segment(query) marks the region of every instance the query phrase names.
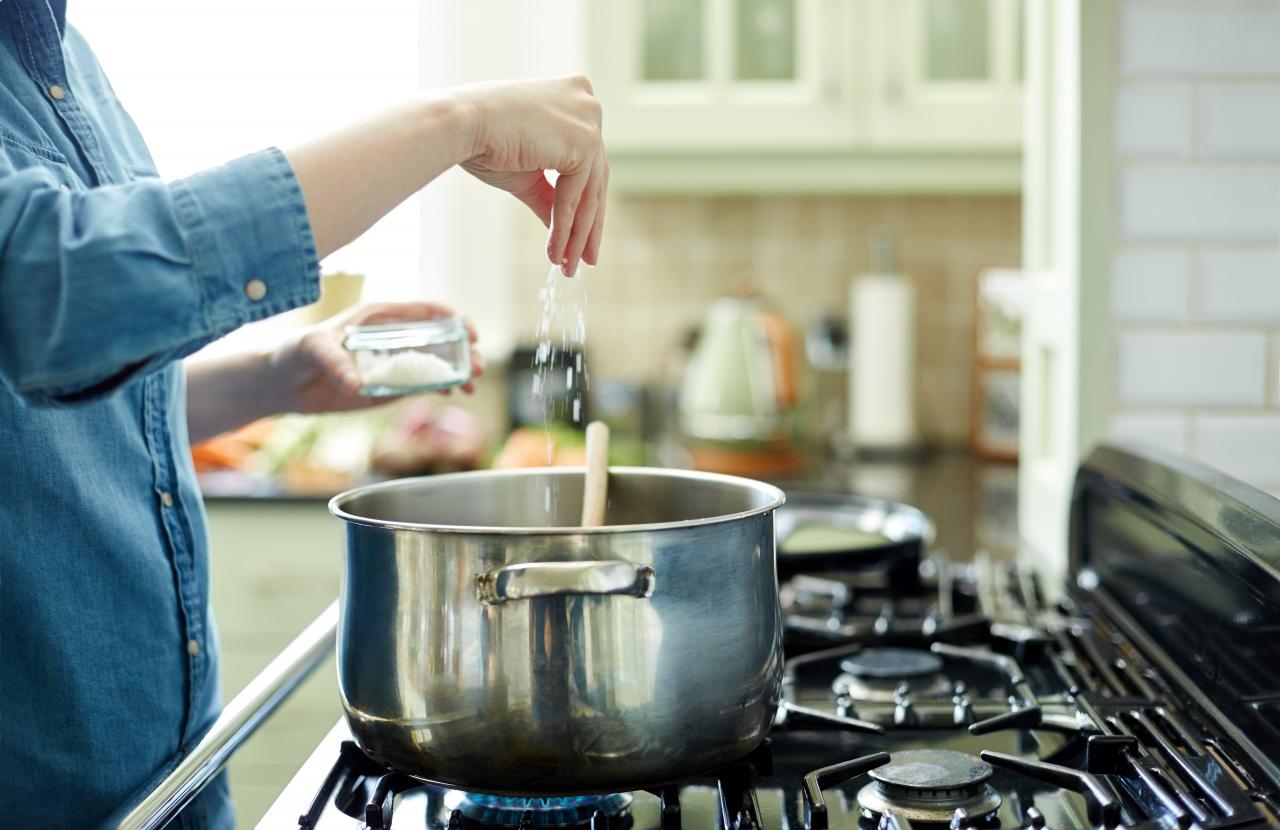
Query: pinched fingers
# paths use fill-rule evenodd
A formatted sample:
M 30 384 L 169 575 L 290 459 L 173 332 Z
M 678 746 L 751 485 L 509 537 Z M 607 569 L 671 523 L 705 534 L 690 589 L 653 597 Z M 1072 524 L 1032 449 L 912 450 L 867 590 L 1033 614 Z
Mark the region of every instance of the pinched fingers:
M 606 209 L 609 174 L 609 167 L 607 161 L 603 161 L 603 175 L 601 184 L 597 211 L 583 255 L 584 261 L 593 266 L 598 264 L 599 253 Z
M 590 167 L 580 172 L 562 174 L 557 180 L 553 199 L 552 220 L 547 249 L 548 257 L 554 264 L 559 265 L 564 276 L 571 276 L 573 272 L 570 268 L 569 245 L 575 224 L 580 220 L 584 199 L 584 195 L 590 180 Z
M 586 185 L 581 203 L 575 219 L 565 253 L 568 267 L 567 276 L 573 276 L 584 253 L 601 207 L 604 175 L 604 156 L 598 156 L 593 163 L 590 176 Z

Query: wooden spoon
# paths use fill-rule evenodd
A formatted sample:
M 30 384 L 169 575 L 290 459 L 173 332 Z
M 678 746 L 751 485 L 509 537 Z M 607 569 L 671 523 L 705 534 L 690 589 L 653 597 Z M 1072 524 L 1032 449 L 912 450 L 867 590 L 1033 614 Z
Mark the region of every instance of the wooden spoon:
M 586 427 L 586 467 L 581 527 L 597 527 L 604 525 L 607 501 L 609 428 L 602 421 L 593 421 Z

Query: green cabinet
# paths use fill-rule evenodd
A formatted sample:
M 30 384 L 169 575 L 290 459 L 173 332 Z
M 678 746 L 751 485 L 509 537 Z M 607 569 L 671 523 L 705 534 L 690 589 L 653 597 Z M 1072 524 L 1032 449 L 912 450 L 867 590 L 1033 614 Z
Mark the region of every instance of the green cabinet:
M 852 191 L 867 190 L 1010 191 L 1019 188 L 1022 109 L 1021 0 L 613 0 L 607 3 L 584 2 L 590 75 L 605 109 L 605 134 L 614 169 L 614 186 L 624 191 Z
M 1020 145 L 1022 116 L 1021 0 L 874 0 L 872 22 L 878 35 L 872 45 L 872 85 L 868 103 L 871 108 L 869 143 L 875 146 L 968 149 L 979 151 L 1017 151 Z
M 337 597 L 343 558 L 344 535 L 342 523 L 330 515 L 323 501 L 295 502 L 210 499 L 207 504 L 211 550 L 212 605 L 218 625 L 222 654 L 222 684 L 224 701 L 229 701 L 271 661 L 280 651 Z M 333 660 L 325 662 L 237 752 L 229 764 L 232 795 L 242 827 L 252 827 L 320 741 L 342 715 Z

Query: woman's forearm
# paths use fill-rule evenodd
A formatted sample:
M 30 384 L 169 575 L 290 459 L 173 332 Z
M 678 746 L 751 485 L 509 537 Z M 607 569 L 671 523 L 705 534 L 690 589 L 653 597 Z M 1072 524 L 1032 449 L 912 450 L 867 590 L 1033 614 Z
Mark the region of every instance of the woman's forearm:
M 470 107 L 461 96 L 415 100 L 284 152 L 303 194 L 319 258 L 353 241 L 376 221 L 450 167 L 470 158 L 473 140 Z M 264 417 L 290 410 L 288 378 L 282 378 L 270 350 L 191 358 L 186 363 L 188 391 L 188 429 L 193 444 Z
M 190 441 L 193 445 L 256 420 L 283 411 L 282 403 L 277 399 L 278 393 L 266 379 L 270 359 L 268 353 L 253 351 L 209 357 L 195 357 L 186 361 L 187 387 L 187 422 Z
M 355 239 L 388 212 L 451 167 L 473 156 L 475 133 L 473 109 L 464 96 L 445 96 L 409 102 L 297 147 L 284 150 L 302 190 L 319 256 L 323 257 Z

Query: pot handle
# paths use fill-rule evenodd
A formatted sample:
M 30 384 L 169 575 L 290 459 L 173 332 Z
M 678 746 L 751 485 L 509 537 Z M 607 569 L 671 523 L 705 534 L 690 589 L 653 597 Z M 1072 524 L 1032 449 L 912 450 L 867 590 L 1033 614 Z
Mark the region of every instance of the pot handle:
M 651 566 L 637 566 L 627 561 L 583 561 L 579 562 L 536 562 L 510 565 L 481 574 L 476 577 L 477 596 L 483 604 L 497 604 L 509 601 L 551 596 L 575 596 L 627 595 L 637 597 L 651 597 L 655 586 L 655 573 Z

